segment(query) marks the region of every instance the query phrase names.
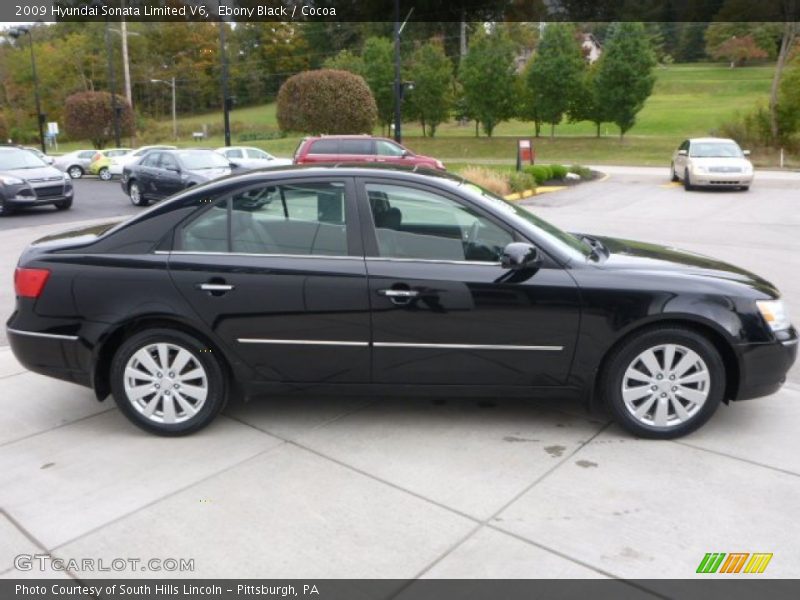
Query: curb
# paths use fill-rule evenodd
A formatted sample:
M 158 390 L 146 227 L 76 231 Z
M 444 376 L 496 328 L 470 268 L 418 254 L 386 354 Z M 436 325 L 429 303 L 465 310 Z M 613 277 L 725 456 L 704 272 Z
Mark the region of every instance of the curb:
M 504 196 L 505 199 L 511 201 L 515 201 L 524 199 L 546 193 L 552 193 L 566 189 L 570 186 L 542 186 L 535 189 L 525 190 L 523 192 L 510 194 Z

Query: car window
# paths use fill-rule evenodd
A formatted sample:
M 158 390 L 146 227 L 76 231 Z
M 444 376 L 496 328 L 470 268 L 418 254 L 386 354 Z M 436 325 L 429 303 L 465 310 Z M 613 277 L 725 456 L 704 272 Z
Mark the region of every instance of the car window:
M 387 156 L 402 156 L 405 151 L 403 148 L 396 144 L 385 140 L 376 140 L 376 147 L 378 155 Z
M 86 158 L 91 158 L 95 155 L 96 151 L 94 150 L 90 150 L 86 151 L 83 151 L 78 154 L 79 158 L 85 159 Z
M 179 167 L 177 160 L 171 155 L 166 153 L 161 153 L 161 158 L 158 166 L 163 169 L 172 170 L 178 171 Z
M 107 151 L 106 154 L 107 157 L 112 157 L 121 156 L 127 154 L 128 152 L 127 150 L 117 149 L 119 150 L 115 150 Z
M 160 158 L 163 153 L 159 152 L 154 152 L 150 151 L 140 162 L 141 166 L 150 167 L 155 167 L 158 165 Z
M 380 256 L 388 258 L 495 262 L 499 261 L 505 246 L 514 240 L 512 234 L 467 206 L 439 194 L 405 186 L 385 184 L 367 184 L 366 187 L 375 226 Z
M 264 160 L 269 160 L 272 158 L 267 153 L 257 149 L 252 148 L 247 150 L 247 154 L 249 158 Z
M 743 154 L 739 146 L 734 142 L 696 142 L 691 145 L 690 157 L 707 158 L 742 158 Z
M 309 153 L 312 154 L 338 154 L 338 149 L 339 145 L 337 140 L 327 140 L 326 139 L 313 141 Z
M 343 139 L 339 141 L 339 154 L 365 155 L 369 155 L 374 153 L 372 149 L 372 140 L 368 139 L 360 140 L 362 139 Z
M 0 150 L 0 170 L 26 169 L 30 169 L 42 167 L 47 165 L 38 156 L 28 151 L 14 148 L 5 148 Z
M 182 251 L 227 251 L 255 254 L 267 254 L 344 256 L 348 255 L 345 207 L 345 185 L 338 182 L 313 182 L 309 183 L 258 186 L 235 194 L 230 198 L 230 209 L 225 221 L 220 221 L 218 211 L 211 209 L 183 229 L 179 241 Z M 227 229 L 227 218 L 230 218 L 230 246 L 225 237 Z M 226 240 L 224 244 L 219 242 L 220 234 Z
M 229 168 L 230 164 L 226 158 L 210 150 L 190 150 L 177 152 L 182 164 L 189 170 L 200 170 Z
M 241 149 L 232 149 L 224 152 L 224 154 L 228 159 L 235 158 L 243 158 L 243 153 Z

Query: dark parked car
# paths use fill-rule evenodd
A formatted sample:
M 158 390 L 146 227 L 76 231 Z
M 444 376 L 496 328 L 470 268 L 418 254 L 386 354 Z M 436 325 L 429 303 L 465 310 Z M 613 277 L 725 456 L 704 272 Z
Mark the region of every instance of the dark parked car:
M 316 167 L 249 172 L 193 188 L 119 225 L 92 228 L 41 239 L 23 251 L 16 273 L 17 306 L 7 325 L 10 344 L 20 362 L 33 371 L 92 387 L 100 400 L 112 393 L 120 409 L 138 426 L 161 435 L 185 434 L 209 424 L 231 394 L 247 397 L 289 391 L 357 393 L 551 396 L 605 403 L 624 427 L 643 437 L 673 438 L 704 424 L 722 401 L 748 399 L 776 392 L 796 357 L 798 338 L 774 286 L 753 274 L 707 257 L 646 243 L 565 233 L 529 212 L 451 175 L 381 169 Z
M 0 216 L 5 216 L 21 208 L 50 204 L 61 210 L 69 209 L 73 201 L 73 186 L 69 177 L 56 168 L 47 164 L 35 154 L 27 149 L 6 146 L 0 148 Z
M 152 201 L 167 197 L 192 186 L 228 175 L 236 165 L 212 150 L 198 149 L 186 150 L 151 150 L 141 159 L 133 163 L 125 165 L 122 172 L 121 185 L 124 192 L 129 196 L 132 203 L 138 206 L 147 206 Z
M 376 163 L 388 166 L 418 166 L 441 170 L 446 169 L 442 162 L 432 157 L 416 154 L 394 141 L 386 138 L 363 135 L 337 135 L 335 136 L 307 137 L 302 140 L 295 152 L 294 159 L 295 164 L 304 165 L 327 163 L 357 163 L 361 162 Z

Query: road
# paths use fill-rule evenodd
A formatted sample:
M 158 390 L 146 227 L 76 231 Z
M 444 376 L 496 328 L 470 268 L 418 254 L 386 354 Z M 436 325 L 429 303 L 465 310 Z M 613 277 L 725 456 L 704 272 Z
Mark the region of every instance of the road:
M 111 572 L 114 577 L 162 576 L 296 578 L 624 578 L 651 589 L 654 578 L 691 579 L 706 552 L 774 552 L 764 577 L 795 578 L 800 574 L 800 543 L 789 519 L 800 495 L 800 386 L 792 382 L 768 398 L 722 406 L 704 428 L 676 441 L 638 440 L 578 404 L 560 400 L 530 402 L 497 397 L 477 400 L 457 399 L 293 396 L 268 398 L 245 404 L 233 396 L 226 410 L 209 428 L 186 438 L 161 438 L 143 433 L 128 423 L 112 402 L 97 403 L 90 390 L 24 371 L 7 347 L 0 347 L 0 579 L 23 575 L 90 578 L 110 576 L 102 572 L 15 572 L 12 559 L 18 553 L 45 554 L 67 561 L 102 560 L 106 566 L 116 557 L 192 559 L 196 565 L 193 573 Z M 797 179 L 762 179 L 747 193 L 688 193 L 666 182 L 665 173 L 636 170 L 533 199 L 531 209 L 566 228 L 673 244 L 724 258 L 760 272 L 780 285 L 798 316 L 798 242 Z M 2 221 L 1 314 L 11 311 L 10 280 L 15 256 L 28 241 L 68 226 L 73 215 L 46 211 Z M 86 189 L 102 194 L 104 217 L 136 210 L 114 200 L 118 187 L 80 181 L 76 214 L 92 202 Z M 99 216 L 88 209 L 81 218 Z

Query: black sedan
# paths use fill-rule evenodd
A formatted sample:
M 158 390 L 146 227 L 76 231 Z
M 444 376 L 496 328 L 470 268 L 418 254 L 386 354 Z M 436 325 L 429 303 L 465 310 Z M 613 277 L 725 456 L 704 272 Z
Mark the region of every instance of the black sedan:
M 32 152 L 26 149 L 10 146 L 2 146 L 0 150 L 0 216 L 6 216 L 19 209 L 44 205 L 53 205 L 60 210 L 68 209 L 72 206 L 74 190 L 69 176 L 48 164 Z
M 124 167 L 121 178 L 121 187 L 135 206 L 147 206 L 152 201 L 159 200 L 192 186 L 210 181 L 230 174 L 237 165 L 214 151 L 205 149 L 189 149 L 187 150 L 156 150 L 149 152 L 141 159 Z
M 796 357 L 798 338 L 774 286 L 753 274 L 706 257 L 646 243 L 567 233 L 461 179 L 442 174 L 350 167 L 316 167 L 254 172 L 229 177 L 190 189 L 119 225 L 93 228 L 39 240 L 23 252 L 16 274 L 17 307 L 7 324 L 10 344 L 19 361 L 33 371 L 92 387 L 100 400 L 112 393 L 120 409 L 138 426 L 161 435 L 187 434 L 209 424 L 231 395 L 249 397 L 294 391 L 397 394 L 497 395 L 575 397 L 607 406 L 620 424 L 638 436 L 673 439 L 707 422 L 721 402 L 754 398 L 778 391 Z

